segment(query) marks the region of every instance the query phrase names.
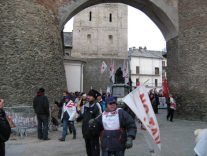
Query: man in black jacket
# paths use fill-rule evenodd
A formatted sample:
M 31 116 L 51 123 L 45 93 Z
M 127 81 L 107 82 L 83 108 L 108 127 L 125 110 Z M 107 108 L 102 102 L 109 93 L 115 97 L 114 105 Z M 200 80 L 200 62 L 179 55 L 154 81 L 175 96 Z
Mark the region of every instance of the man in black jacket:
M 92 128 L 89 125 L 89 120 L 92 119 L 96 118 L 101 112 L 100 104 L 96 102 L 97 95 L 97 91 L 95 90 L 90 90 L 88 94 L 87 93 L 88 98 L 88 102 L 83 106 L 83 112 L 81 112 L 80 117 L 80 118 L 84 119 L 82 121 L 82 133 L 85 140 L 87 155 L 90 156 L 100 156 L 99 136 L 99 131 L 93 131 L 89 130 Z
M 107 109 L 102 114 L 102 115 L 96 118 L 89 121 L 89 125 L 92 127 L 96 128 L 98 130 L 102 131 L 100 138 L 101 142 L 102 154 L 102 156 L 124 156 L 125 151 L 126 147 L 127 149 L 132 147 L 133 143 L 133 139 L 135 139 L 137 130 L 135 122 L 132 118 L 127 112 L 122 109 L 117 107 L 116 99 L 114 97 L 110 97 L 108 100 Z
M 2 99 L 0 99 L 0 156 L 5 156 L 5 143 L 9 138 L 11 133 L 11 129 L 6 117 L 6 114 L 3 109 L 4 105 L 4 100 Z
M 38 92 L 37 91 L 37 96 L 34 98 L 33 103 L 33 107 L 35 112 L 37 116 L 38 126 L 38 138 L 42 140 L 49 140 L 48 135 L 48 130 L 49 114 L 49 104 L 48 99 L 44 94 L 45 91 L 44 88 L 40 88 Z

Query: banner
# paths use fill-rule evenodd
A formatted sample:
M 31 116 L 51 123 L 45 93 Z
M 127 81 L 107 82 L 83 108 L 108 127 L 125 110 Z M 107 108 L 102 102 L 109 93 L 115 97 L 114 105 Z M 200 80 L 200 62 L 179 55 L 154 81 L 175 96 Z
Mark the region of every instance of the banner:
M 107 67 L 106 63 L 103 61 L 101 65 L 101 74 L 103 74 Z
M 125 84 L 128 84 L 129 82 L 129 74 L 128 61 L 125 61 L 124 59 L 123 68 L 123 76 L 125 79 Z
M 168 99 L 169 98 L 168 91 L 168 84 L 166 79 L 164 79 L 163 84 L 163 96 L 167 98 Z
M 111 60 L 110 67 L 110 80 L 113 84 L 115 81 L 115 76 L 114 65 L 114 61 L 112 62 Z
M 200 134 L 198 134 L 198 141 L 194 149 L 195 153 L 199 156 L 207 156 L 207 147 L 206 149 L 207 141 L 207 129 L 202 129 L 200 132 Z
M 144 86 L 139 86 L 138 87 L 126 96 L 123 99 L 123 100 L 135 114 L 137 118 L 141 121 L 147 130 L 149 134 L 150 134 L 154 141 L 157 145 L 159 149 L 161 149 L 160 134 L 159 126 L 150 101 L 149 98 L 149 96 Z

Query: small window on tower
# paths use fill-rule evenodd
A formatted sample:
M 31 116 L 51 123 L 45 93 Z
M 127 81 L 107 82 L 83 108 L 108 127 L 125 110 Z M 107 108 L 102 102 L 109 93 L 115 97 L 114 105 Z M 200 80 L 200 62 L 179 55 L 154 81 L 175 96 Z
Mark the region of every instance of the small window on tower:
M 89 21 L 92 21 L 92 12 L 90 10 L 89 15 Z
M 91 34 L 87 34 L 87 38 L 90 39 L 91 39 Z
M 109 17 L 109 22 L 112 22 L 112 14 L 110 12 Z
M 113 39 L 113 35 L 110 35 L 108 36 L 111 41 Z

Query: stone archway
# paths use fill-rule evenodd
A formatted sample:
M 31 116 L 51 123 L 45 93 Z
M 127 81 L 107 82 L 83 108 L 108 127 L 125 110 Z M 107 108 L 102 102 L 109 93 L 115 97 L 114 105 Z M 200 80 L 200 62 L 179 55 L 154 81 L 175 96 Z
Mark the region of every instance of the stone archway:
M 207 120 L 206 113 L 207 109 L 206 105 L 207 101 L 205 93 L 207 91 L 206 87 L 206 72 L 207 66 L 205 58 L 207 54 L 206 47 L 207 47 L 206 40 L 207 33 L 206 12 L 207 1 L 200 0 L 196 1 L 182 0 L 133 0 L 129 1 L 121 0 L 32 0 L 28 1 L 24 0 L 9 0 L 0 2 L 0 25 L 1 29 L 0 34 L 0 51 L 1 55 L 0 68 L 0 97 L 5 98 L 10 105 L 19 104 L 24 104 L 31 105 L 32 99 L 35 93 L 36 87 L 45 87 L 51 101 L 61 96 L 62 91 L 66 85 L 62 58 L 63 52 L 60 33 L 65 22 L 78 12 L 89 6 L 106 2 L 118 2 L 127 4 L 136 7 L 144 12 L 155 22 L 162 32 L 167 42 L 168 56 L 168 78 L 171 91 L 179 95 L 178 100 L 178 112 L 184 116 L 194 118 Z
M 177 36 L 178 34 L 178 15 L 177 4 L 177 0 L 160 0 L 156 1 L 156 0 L 151 1 L 147 0 L 143 1 L 144 0 L 133 0 L 129 1 L 119 0 L 90 0 L 83 0 L 75 1 L 67 0 L 63 2 L 65 3 L 60 3 L 58 9 L 58 13 L 59 25 L 60 29 L 63 29 L 64 24 L 72 17 L 79 12 L 87 7 L 101 3 L 104 3 L 109 2 L 107 3 L 114 2 L 123 3 L 134 7 L 142 11 L 151 18 L 160 29 L 164 36 L 167 41 L 172 38 Z

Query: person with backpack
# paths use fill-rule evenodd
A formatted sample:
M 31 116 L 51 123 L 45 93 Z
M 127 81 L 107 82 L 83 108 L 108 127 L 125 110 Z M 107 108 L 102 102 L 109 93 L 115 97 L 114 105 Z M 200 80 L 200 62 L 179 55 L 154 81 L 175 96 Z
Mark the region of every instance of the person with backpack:
M 7 119 L 5 111 L 3 110 L 4 104 L 4 100 L 2 99 L 0 99 L 0 156 L 5 156 L 5 142 L 9 139 L 11 132 L 11 128 Z
M 99 130 L 96 130 L 96 129 L 92 131 L 91 130 L 92 127 L 89 126 L 89 120 L 93 119 L 97 117 L 101 114 L 100 104 L 96 101 L 97 95 L 97 91 L 92 89 L 92 90 L 89 91 L 87 95 L 88 99 L 85 105 L 83 105 L 83 108 L 78 119 L 78 121 L 82 120 L 82 131 L 83 137 L 85 141 L 87 156 L 100 156 L 100 152 L 99 137 Z

